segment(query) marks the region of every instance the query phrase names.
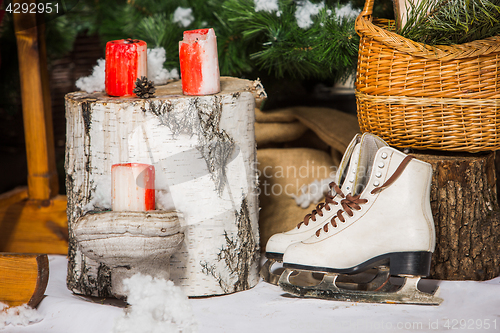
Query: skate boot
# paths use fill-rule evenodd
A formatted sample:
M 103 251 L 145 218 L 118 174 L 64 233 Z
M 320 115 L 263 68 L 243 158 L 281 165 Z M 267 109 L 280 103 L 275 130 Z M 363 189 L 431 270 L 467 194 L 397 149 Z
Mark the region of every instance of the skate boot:
M 279 285 L 285 291 L 293 295 L 349 301 L 385 303 L 440 304 L 443 299 L 437 298 L 437 290 L 432 293 L 426 293 L 418 290 L 417 284 L 421 277 L 429 275 L 432 253 L 435 247 L 435 230 L 430 205 L 430 191 L 432 168 L 430 164 L 417 160 L 390 147 L 382 147 L 372 156 L 360 156 L 360 164 L 366 162 L 371 174 L 360 184 L 356 184 L 362 191 L 353 195 L 348 194 L 340 202 L 341 207 L 331 219 L 306 240 L 290 245 L 284 253 L 283 262 L 285 269 L 280 278 Z M 339 281 L 339 275 L 358 273 L 384 264 L 389 267 L 385 269 L 386 281 L 367 284 L 365 290 L 360 290 L 348 283 L 343 286 Z M 291 283 L 291 277 L 294 270 L 324 273 L 321 283 L 314 285 L 299 285 Z M 390 283 L 390 275 L 402 277 L 404 282 L 400 286 Z
M 322 227 L 325 223 L 329 222 L 340 207 L 340 202 L 347 194 L 351 193 L 355 184 L 365 182 L 367 169 L 358 170 L 359 163 L 358 162 L 361 156 L 367 156 L 369 151 L 373 154 L 381 147 L 388 146 L 383 140 L 369 133 L 362 134 L 362 136 L 358 134 L 354 137 L 344 154 L 334 181 L 330 185 L 330 191 L 325 197 L 325 201 L 317 205 L 313 211 L 305 216 L 303 220 L 293 229 L 289 231 L 273 235 L 268 241 L 266 245 L 266 256 L 267 260 L 264 264 L 260 272 L 262 277 L 265 281 L 277 285 L 280 275 L 273 273 L 272 266 L 277 262 L 281 262 L 284 252 L 289 245 L 306 239 L 312 236 L 318 228 Z

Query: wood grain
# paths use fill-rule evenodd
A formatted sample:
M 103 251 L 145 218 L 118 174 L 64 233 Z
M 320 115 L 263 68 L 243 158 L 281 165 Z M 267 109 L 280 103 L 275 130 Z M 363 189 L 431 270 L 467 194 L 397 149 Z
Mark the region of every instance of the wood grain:
M 10 306 L 18 306 L 24 304 L 34 308 L 38 305 L 43 298 L 48 281 L 49 273 L 49 266 L 47 254 L 26 254 L 0 253 L 0 302 L 5 303 Z
M 28 199 L 28 188 L 19 188 L 4 194 L 0 196 L 0 251 L 5 252 L 32 253 L 67 254 L 68 250 L 67 231 L 66 197 L 60 195 L 48 200 L 42 201 Z
M 44 36 L 44 27 L 35 14 L 14 14 L 15 33 L 17 41 L 20 77 L 24 127 L 28 166 L 28 176 L 29 198 L 37 200 L 46 200 L 58 194 L 58 183 L 55 159 L 52 118 Z M 27 3 L 37 3 L 32 0 Z
M 436 249 L 434 253 L 431 274 L 432 278 L 444 280 L 488 280 L 500 275 L 500 213 L 497 196 L 494 157 L 494 152 L 479 154 L 449 154 L 442 153 L 411 154 L 416 157 L 431 164 L 433 168 L 433 174 L 431 190 L 431 206 L 436 227 Z

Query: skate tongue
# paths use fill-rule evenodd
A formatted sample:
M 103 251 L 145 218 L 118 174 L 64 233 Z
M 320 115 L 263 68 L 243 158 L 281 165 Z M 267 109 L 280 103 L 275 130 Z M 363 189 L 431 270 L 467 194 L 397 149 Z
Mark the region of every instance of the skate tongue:
M 361 149 L 361 143 L 357 143 L 354 147 L 348 162 L 340 178 L 339 184 L 338 184 L 344 194 L 344 195 L 351 194 L 355 184 L 360 155 Z M 336 192 L 332 189 L 331 195 L 336 195 Z
M 376 153 L 380 148 L 389 146 L 388 144 L 377 136 L 367 132 L 363 134 L 361 139 L 360 148 L 357 167 L 355 176 L 356 175 L 353 186 L 352 195 L 356 195 L 361 193 L 366 186 L 370 177 L 374 162 Z

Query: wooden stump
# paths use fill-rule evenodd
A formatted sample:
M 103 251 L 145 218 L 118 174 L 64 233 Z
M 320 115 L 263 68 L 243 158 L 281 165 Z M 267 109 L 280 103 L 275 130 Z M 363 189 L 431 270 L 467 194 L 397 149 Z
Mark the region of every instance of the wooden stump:
M 432 278 L 444 280 L 488 280 L 500 275 L 500 214 L 496 186 L 495 161 L 495 153 L 467 154 L 426 153 L 413 154 L 417 158 L 430 163 L 433 167 L 433 174 L 431 192 L 431 206 L 436 227 L 436 249 L 434 253 L 431 274 Z
M 254 120 L 255 98 L 266 94 L 258 82 L 229 78 L 221 78 L 221 93 L 204 96 L 183 96 L 180 81 L 157 87 L 156 97 L 146 100 L 133 97 L 114 98 L 102 93 L 75 92 L 66 95 L 67 139 L 66 156 L 69 238 L 68 288 L 76 293 L 97 296 L 108 296 L 110 292 L 110 268 L 85 256 L 75 242 L 74 226 L 86 212 L 111 209 L 110 177 L 112 164 L 132 162 L 154 164 L 156 171 L 157 209 L 177 209 L 185 216 L 181 223 L 185 237 L 181 250 L 173 255 L 170 262 L 171 279 L 189 296 L 225 294 L 250 288 L 258 283 L 259 249 L 257 180 Z

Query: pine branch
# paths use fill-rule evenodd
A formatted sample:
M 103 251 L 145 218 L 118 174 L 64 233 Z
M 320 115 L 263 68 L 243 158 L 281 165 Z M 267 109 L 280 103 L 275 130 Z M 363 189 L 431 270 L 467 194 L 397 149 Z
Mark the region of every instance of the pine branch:
M 398 32 L 403 36 L 415 41 L 432 45 L 443 45 L 460 44 L 497 35 L 500 35 L 500 0 L 424 0 L 417 6 L 412 4 L 408 11 L 408 19 L 406 25 Z
M 299 27 L 295 16 L 296 6 L 294 2 L 288 1 L 280 1 L 280 13 L 255 12 L 251 1 L 243 1 L 229 0 L 224 3 L 224 11 L 230 14 L 228 20 L 233 29 L 240 32 L 243 39 L 250 42 L 250 49 L 256 50 L 249 56 L 258 68 L 265 70 L 276 77 L 309 78 L 343 77 L 354 71 L 359 40 L 354 30 L 354 16 L 348 20 L 340 20 L 339 24 L 331 23 L 338 21 L 335 17 L 336 6 L 326 6 L 314 19 L 313 25 L 306 30 Z
M 90 32 L 97 32 L 104 43 L 109 40 L 127 38 L 136 38 L 146 41 L 149 47 L 161 46 L 165 48 L 167 57 L 166 68 L 179 67 L 178 43 L 182 38 L 182 31 L 207 27 L 213 27 L 217 36 L 220 70 L 222 75 L 242 76 L 257 70 L 264 71 L 277 78 L 325 78 L 342 77 L 355 70 L 358 42 L 358 38 L 354 31 L 354 18 L 337 20 L 335 13 L 338 8 L 337 1 L 329 0 L 324 1 L 324 8 L 316 15 L 311 16 L 312 24 L 306 28 L 300 27 L 297 22 L 296 11 L 306 0 L 278 0 L 279 10 L 271 11 L 264 10 L 256 11 L 254 0 L 190 0 L 168 1 L 144 0 L 81 0 L 78 4 L 78 14 L 88 19 L 87 27 Z M 174 21 L 174 13 L 178 6 L 192 9 L 193 21 L 186 27 Z M 71 16 L 70 12 L 67 19 L 72 22 L 79 22 L 77 15 Z M 316 4 L 323 3 L 323 0 L 309 0 Z M 342 0 L 348 2 L 354 0 Z

